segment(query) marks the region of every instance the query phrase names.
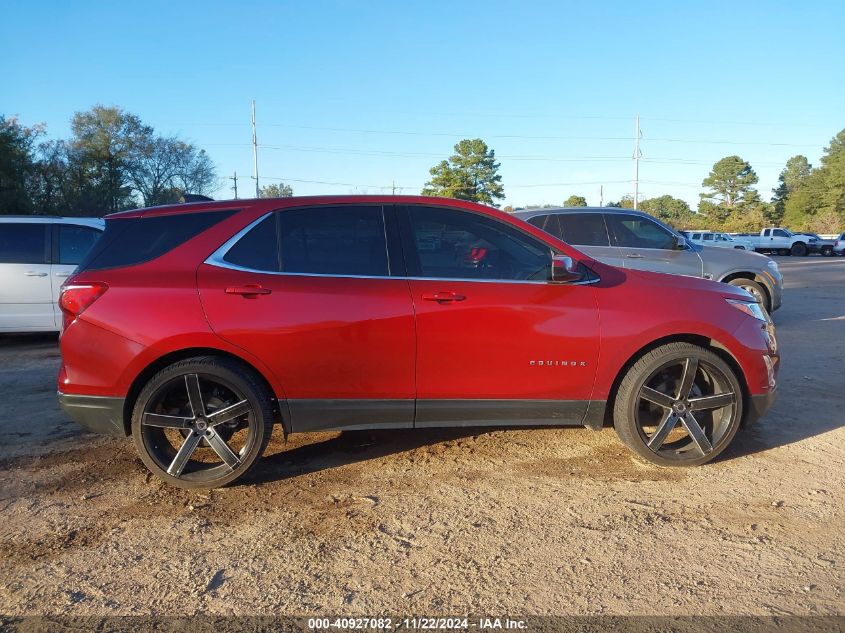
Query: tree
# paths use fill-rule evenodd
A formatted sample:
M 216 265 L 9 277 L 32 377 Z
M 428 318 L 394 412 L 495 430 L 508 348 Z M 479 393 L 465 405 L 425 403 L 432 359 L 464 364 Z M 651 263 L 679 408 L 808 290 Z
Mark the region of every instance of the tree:
M 152 134 L 152 128 L 143 124 L 138 116 L 126 112 L 120 108 L 97 105 L 88 111 L 75 113 L 71 122 L 73 137 L 69 144 L 75 155 L 74 159 L 85 174 L 85 186 L 82 195 L 90 213 L 99 215 L 133 207 L 132 188 L 129 175 L 133 158 L 139 155 Z
M 618 202 L 608 202 L 606 207 L 615 208 L 619 208 L 634 209 L 633 196 L 625 194 Z
M 838 232 L 845 224 L 845 128 L 831 140 L 822 157 L 820 166 L 811 170 L 809 174 L 789 194 L 784 203 L 784 223 L 795 230 L 813 230 L 828 233 Z
M 779 177 L 779 184 L 773 191 L 771 211 L 767 216 L 767 220 L 774 224 L 779 224 L 785 212 L 785 204 L 790 195 L 805 183 L 812 170 L 808 159 L 802 155 L 797 155 L 789 158 Z
M 285 198 L 293 196 L 293 191 L 290 185 L 282 183 L 274 183 L 261 188 L 260 193 L 260 198 Z
M 657 197 L 643 200 L 639 205 L 639 209 L 672 225 L 687 225 L 692 218 L 692 211 L 687 203 L 683 200 L 667 195 Z
M 723 158 L 715 163 L 709 175 L 703 180 L 702 185 L 711 191 L 700 194 L 701 200 L 707 200 L 731 210 L 748 203 L 754 202 L 760 198 L 753 187 L 758 181 L 758 177 L 749 163 L 734 155 Z
M 495 161 L 495 152 L 480 139 L 463 139 L 454 146 L 455 154 L 431 168 L 430 172 L 431 178 L 421 191 L 423 196 L 440 196 L 473 201 L 495 206 L 495 200 L 504 198 L 503 188 L 498 170 L 500 165 Z
M 582 196 L 575 195 L 571 195 L 564 201 L 563 206 L 566 207 L 584 207 L 588 206 L 586 198 Z
M 6 118 L 0 114 L 0 212 L 23 214 L 33 212 L 31 191 L 36 164 L 34 153 L 36 140 L 44 133 L 44 126 L 23 127 L 16 117 Z

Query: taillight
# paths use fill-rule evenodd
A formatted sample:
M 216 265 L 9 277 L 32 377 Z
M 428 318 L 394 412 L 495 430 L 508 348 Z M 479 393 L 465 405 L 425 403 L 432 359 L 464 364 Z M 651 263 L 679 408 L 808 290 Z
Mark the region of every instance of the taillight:
M 72 284 L 62 288 L 59 300 L 59 306 L 63 313 L 64 319 L 64 329 L 106 291 L 108 287 L 105 283 L 97 282 L 92 283 Z

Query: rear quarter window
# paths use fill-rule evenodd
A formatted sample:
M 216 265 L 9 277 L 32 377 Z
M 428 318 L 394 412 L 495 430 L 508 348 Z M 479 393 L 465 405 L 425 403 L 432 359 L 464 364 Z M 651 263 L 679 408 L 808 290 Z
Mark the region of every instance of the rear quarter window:
M 79 264 L 78 272 L 132 266 L 150 261 L 161 256 L 177 247 L 233 214 L 235 210 L 179 213 L 174 215 L 118 219 L 107 220 L 105 231 L 84 260 Z

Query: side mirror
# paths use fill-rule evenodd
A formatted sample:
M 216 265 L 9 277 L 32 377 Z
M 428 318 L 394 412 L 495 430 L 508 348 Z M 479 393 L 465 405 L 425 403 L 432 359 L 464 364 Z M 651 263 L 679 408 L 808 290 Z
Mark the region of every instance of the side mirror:
M 676 235 L 673 240 L 673 250 L 684 250 L 687 246 L 687 239 L 684 237 Z
M 556 282 L 561 282 L 570 283 L 580 281 L 584 277 L 583 273 L 578 270 L 578 267 L 571 257 L 562 255 L 552 255 L 551 277 L 551 281 Z

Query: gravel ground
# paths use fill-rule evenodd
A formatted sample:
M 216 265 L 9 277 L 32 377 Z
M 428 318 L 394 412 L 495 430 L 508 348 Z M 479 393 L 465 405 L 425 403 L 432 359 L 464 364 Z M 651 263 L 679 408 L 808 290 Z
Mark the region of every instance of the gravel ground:
M 787 286 L 784 307 L 775 315 L 783 356 L 779 401 L 763 422 L 741 433 L 728 453 L 711 465 L 689 470 L 657 468 L 635 461 L 608 428 L 599 433 L 578 429 L 351 432 L 274 438 L 261 465 L 247 483 L 202 494 L 169 488 L 148 476 L 128 441 L 95 437 L 67 421 L 55 403 L 54 378 L 59 362 L 55 337 L 6 337 L 0 340 L 0 610 L 6 614 L 124 615 L 379 614 L 736 614 L 775 615 L 844 614 L 845 606 L 845 259 L 779 258 Z

